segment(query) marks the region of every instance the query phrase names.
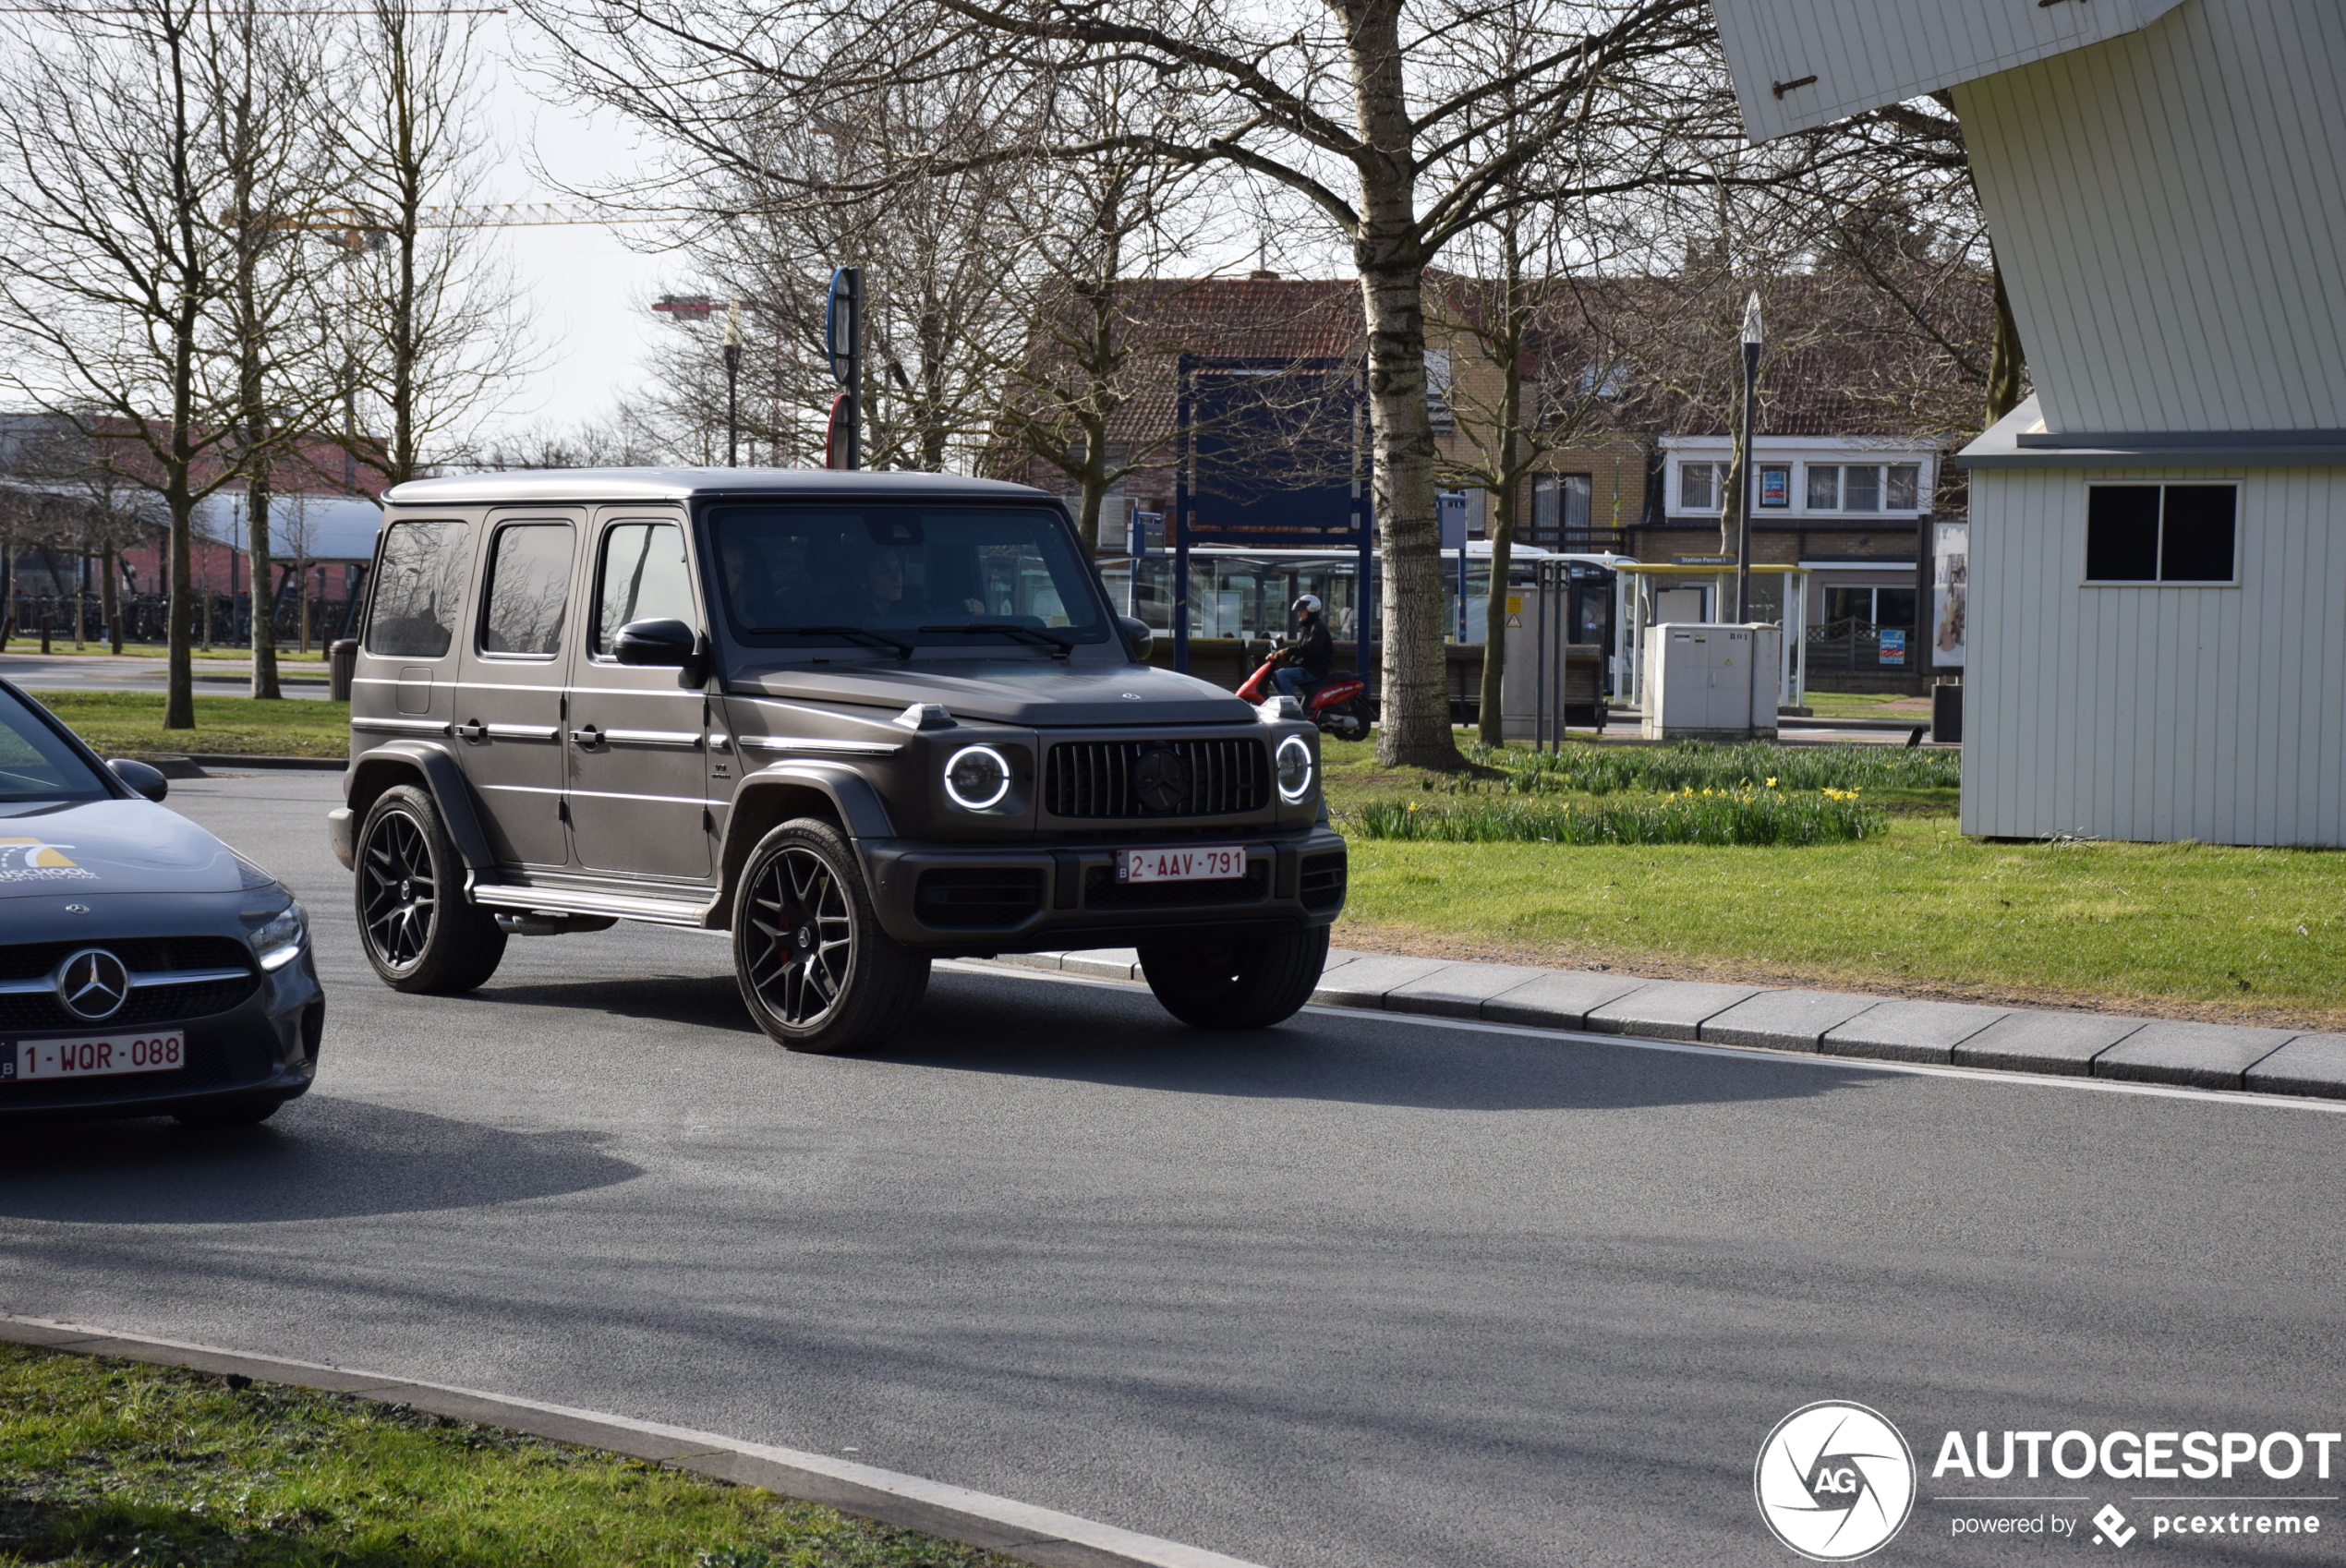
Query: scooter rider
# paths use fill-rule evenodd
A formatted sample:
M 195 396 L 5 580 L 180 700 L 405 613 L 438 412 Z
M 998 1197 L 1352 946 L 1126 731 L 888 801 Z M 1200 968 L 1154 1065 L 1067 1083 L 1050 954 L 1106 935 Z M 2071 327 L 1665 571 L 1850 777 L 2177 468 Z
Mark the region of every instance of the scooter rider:
M 1316 596 L 1306 594 L 1295 600 L 1291 608 L 1298 626 L 1295 640 L 1278 655 L 1279 667 L 1274 670 L 1273 680 L 1279 693 L 1295 697 L 1308 708 L 1310 694 L 1329 678 L 1333 664 L 1333 642 L 1325 627 L 1322 612 L 1322 602 Z

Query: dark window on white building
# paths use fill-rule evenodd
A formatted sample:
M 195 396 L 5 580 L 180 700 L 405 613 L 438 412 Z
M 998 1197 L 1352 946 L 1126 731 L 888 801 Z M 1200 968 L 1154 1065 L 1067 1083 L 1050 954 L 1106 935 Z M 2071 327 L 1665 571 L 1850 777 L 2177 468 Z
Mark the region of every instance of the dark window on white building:
M 2086 578 L 2092 583 L 2229 583 L 2235 580 L 2237 487 L 2227 485 L 2095 485 L 2088 488 Z

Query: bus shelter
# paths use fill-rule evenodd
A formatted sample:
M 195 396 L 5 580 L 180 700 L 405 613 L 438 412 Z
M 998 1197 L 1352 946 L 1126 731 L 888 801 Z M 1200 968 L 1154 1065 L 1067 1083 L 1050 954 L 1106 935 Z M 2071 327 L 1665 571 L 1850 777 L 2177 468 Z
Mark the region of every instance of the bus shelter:
M 1617 579 L 1620 682 L 1628 703 L 1642 713 L 1646 708 L 1645 632 L 1649 626 L 1668 623 L 1722 623 L 1735 608 L 1737 570 L 1734 564 L 1662 564 L 1619 561 L 1612 565 Z M 1796 565 L 1755 565 L 1750 568 L 1752 620 L 1757 623 L 1778 623 L 1783 630 L 1778 707 L 1805 706 L 1808 570 Z

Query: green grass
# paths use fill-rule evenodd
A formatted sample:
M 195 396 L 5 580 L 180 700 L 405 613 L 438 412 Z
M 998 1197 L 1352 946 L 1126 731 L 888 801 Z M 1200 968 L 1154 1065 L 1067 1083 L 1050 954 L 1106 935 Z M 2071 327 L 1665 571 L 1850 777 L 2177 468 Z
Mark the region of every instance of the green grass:
M 1503 774 L 1483 786 L 1514 793 L 1584 792 L 1598 795 L 1625 790 L 1726 790 L 1757 786 L 1792 790 L 1954 790 L 1960 783 L 1960 759 L 1956 753 L 1855 744 L 1797 747 L 1754 744 L 1724 746 L 1691 742 L 1638 747 L 1571 742 L 1555 750 L 1469 748 L 1469 757 Z
M 196 1568 L 1012 1568 L 996 1555 L 673 1470 L 344 1396 L 256 1385 L 240 1391 L 212 1376 L 0 1345 L 0 1568 L 79 1568 L 151 1562 Z
M 1339 942 L 1564 965 L 1600 964 L 1650 972 L 2157 1011 L 2346 1030 L 2346 851 L 2088 842 L 1993 844 L 1966 839 L 1956 826 L 1953 790 L 1862 787 L 1861 802 L 1888 806 L 1886 830 L 1852 841 L 1770 846 L 1446 841 L 1374 837 L 1357 828 L 1364 813 L 1573 805 L 1577 811 L 1657 802 L 1651 793 L 1519 794 L 1495 781 L 1378 768 L 1366 743 L 1325 745 L 1330 807 L 1353 843 L 1350 890 Z M 1784 748 L 1769 765 L 1784 769 L 1826 749 Z M 1851 747 L 1894 769 L 1917 754 Z
M 1810 690 L 1804 692 L 1804 701 L 1815 718 L 1900 718 L 1917 722 L 1928 722 L 1931 710 L 1930 697 L 1893 693 L 1833 693 Z
M 336 757 L 347 756 L 348 704 L 306 699 L 259 702 L 247 697 L 197 694 L 193 699 L 197 724 L 194 730 L 165 730 L 162 725 L 164 699 L 161 694 L 60 691 L 36 691 L 32 694 L 102 754 L 220 753 Z
M 1536 804 L 1518 800 L 1468 799 L 1455 804 L 1424 806 L 1415 801 L 1373 800 L 1344 817 L 1346 832 L 1374 839 L 1463 842 L 1518 841 L 1561 845 L 1685 844 L 1796 846 L 1858 839 L 1887 830 L 1888 819 L 1854 791 L 1788 792 L 1766 788 L 1645 795 L 1628 800 Z
M 327 657 L 322 645 L 313 642 L 312 651 L 305 656 L 297 651 L 297 644 L 282 645 L 277 655 L 280 664 L 322 670 Z M 50 657 L 113 657 L 110 647 L 103 638 L 92 640 L 78 650 L 67 636 L 53 636 Z M 252 650 L 248 647 L 220 645 L 209 651 L 197 647 L 190 650 L 195 660 L 250 662 Z M 37 630 L 29 635 L 21 629 L 9 638 L 6 653 L 39 655 L 39 639 Z M 163 644 L 127 642 L 122 657 L 163 658 L 169 649 Z M 6 656 L 0 653 L 0 673 L 6 673 Z

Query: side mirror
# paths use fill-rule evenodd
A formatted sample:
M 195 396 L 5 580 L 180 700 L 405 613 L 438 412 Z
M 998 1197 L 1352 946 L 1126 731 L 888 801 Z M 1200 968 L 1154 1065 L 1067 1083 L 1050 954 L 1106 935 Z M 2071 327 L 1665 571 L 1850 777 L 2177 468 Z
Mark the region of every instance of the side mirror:
M 151 765 L 132 759 L 118 758 L 108 761 L 107 766 L 120 781 L 139 795 L 151 802 L 162 802 L 168 794 L 168 780 L 164 774 Z
M 632 621 L 622 627 L 612 646 L 617 662 L 629 667 L 683 668 L 694 654 L 699 639 L 696 633 L 683 621 L 672 619 L 653 619 Z
M 1119 616 L 1117 621 L 1132 662 L 1145 664 L 1149 662 L 1153 654 L 1154 633 L 1144 621 L 1130 616 Z

